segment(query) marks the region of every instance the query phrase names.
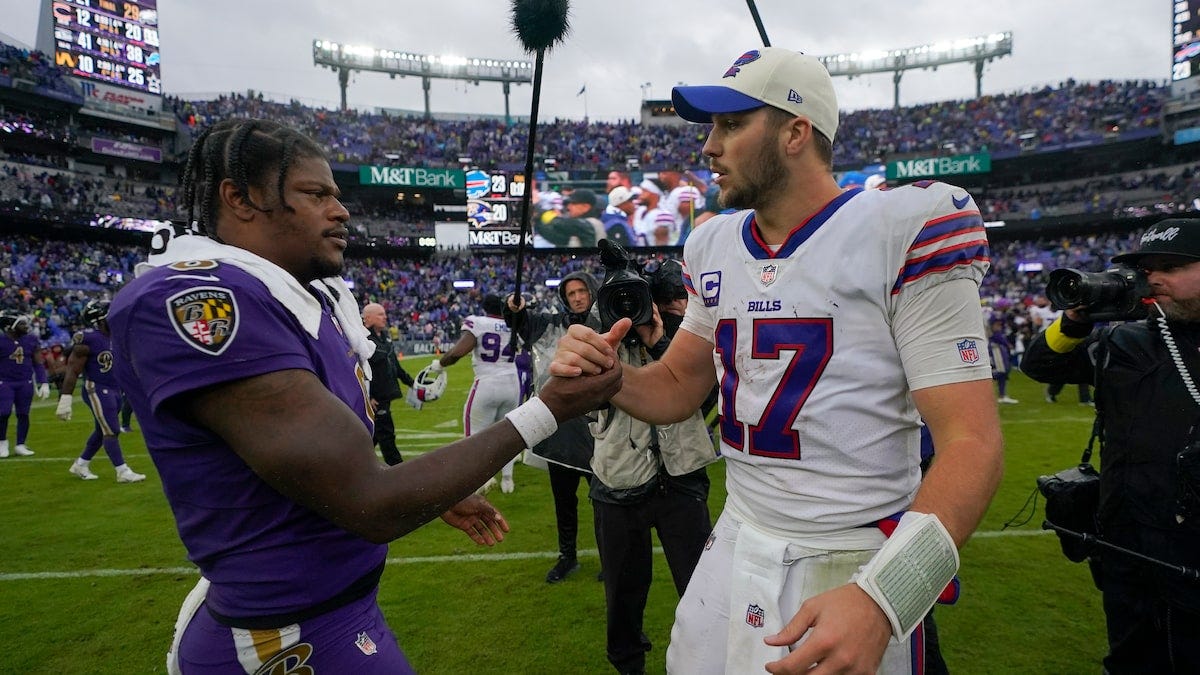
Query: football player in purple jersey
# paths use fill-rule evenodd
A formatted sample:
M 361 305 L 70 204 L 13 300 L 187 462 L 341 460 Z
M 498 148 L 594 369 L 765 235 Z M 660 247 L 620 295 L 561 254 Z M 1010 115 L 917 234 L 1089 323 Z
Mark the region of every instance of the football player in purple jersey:
M 18 456 L 29 456 L 35 453 L 26 446 L 30 425 L 30 408 L 35 391 L 34 379 L 37 383 L 36 392 L 39 398 L 46 399 L 49 395 L 49 385 L 43 357 L 38 345 L 37 336 L 30 333 L 31 321 L 28 316 L 5 312 L 0 314 L 0 458 L 8 458 L 10 453 L 7 435 L 8 419 L 15 405 L 17 419 L 16 444 L 12 452 Z
M 109 315 L 118 378 L 132 403 L 190 559 L 200 568 L 201 580 L 183 604 L 168 659 L 168 672 L 255 672 L 406 673 L 413 671 L 375 600 L 389 542 L 440 516 L 479 543 L 493 546 L 509 528 L 501 514 L 473 491 L 523 449 L 554 432 L 559 421 L 597 407 L 619 388 L 619 376 L 554 380 L 536 397 L 490 427 L 443 448 L 393 466 L 382 464 L 374 453 L 367 364 L 372 350 L 355 300 L 341 277 L 350 221 L 323 150 L 310 139 L 276 122 L 235 118 L 216 124 L 197 138 L 185 166 L 182 194 L 193 228 L 154 250 L 148 268 L 118 293 Z
M 114 375 L 114 361 L 106 318 L 110 303 L 105 300 L 93 300 L 83 309 L 82 317 L 88 328 L 76 335 L 67 366 L 55 415 L 65 422 L 71 420 L 73 392 L 81 374 L 84 379 L 83 399 L 93 416 L 94 426 L 82 452 L 69 469 L 70 473 L 84 480 L 94 480 L 99 477 L 90 470 L 90 462 L 102 446 L 116 470 L 118 483 L 134 483 L 144 481 L 147 476 L 133 471 L 125 462 L 119 440 L 120 428 L 118 421 L 122 397 Z

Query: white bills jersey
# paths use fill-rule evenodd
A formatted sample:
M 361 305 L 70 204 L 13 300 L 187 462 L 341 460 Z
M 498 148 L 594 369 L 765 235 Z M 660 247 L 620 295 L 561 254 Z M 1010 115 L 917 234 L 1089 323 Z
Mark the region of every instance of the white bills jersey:
M 512 333 L 503 318 L 498 317 L 470 315 L 464 319 L 461 330 L 473 334 L 476 342 L 472 355 L 472 363 L 476 380 L 483 380 L 495 377 L 517 378 L 517 374 L 511 342 Z
M 763 529 L 783 535 L 817 535 L 865 526 L 908 507 L 919 484 L 919 418 L 909 392 L 931 386 L 991 378 L 983 323 L 978 311 L 978 286 L 989 265 L 989 249 L 979 210 L 966 191 L 943 183 L 926 181 L 890 190 L 848 190 L 793 230 L 779 248 L 764 244 L 751 210 L 716 216 L 693 232 L 684 249 L 684 281 L 690 297 L 683 328 L 713 343 L 720 395 L 721 450 L 727 461 L 728 507 Z

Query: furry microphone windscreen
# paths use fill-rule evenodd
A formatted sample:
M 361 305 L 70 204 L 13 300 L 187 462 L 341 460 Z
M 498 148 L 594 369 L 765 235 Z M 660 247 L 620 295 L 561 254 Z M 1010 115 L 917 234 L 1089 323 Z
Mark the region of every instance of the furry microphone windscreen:
M 548 50 L 555 44 L 562 41 L 569 31 L 569 2 L 565 0 L 512 0 L 512 27 L 522 45 L 527 52 L 533 54 Z

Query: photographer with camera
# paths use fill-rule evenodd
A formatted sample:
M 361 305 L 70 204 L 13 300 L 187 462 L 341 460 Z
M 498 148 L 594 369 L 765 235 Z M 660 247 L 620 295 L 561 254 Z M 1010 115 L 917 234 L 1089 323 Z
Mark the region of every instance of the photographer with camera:
M 577 492 L 580 481 L 589 482 L 594 442 L 588 427 L 589 417 L 582 415 L 561 422 L 553 435 L 531 448 L 532 453 L 546 460 L 554 502 L 559 552 L 559 557 L 544 577 L 548 584 L 560 583 L 580 568 L 577 558 L 578 502 Z M 597 283 L 592 275 L 583 270 L 563 275 L 558 287 L 558 294 L 565 311 L 560 313 L 527 311 L 524 297 L 516 305 L 513 296 L 508 297 L 504 314 L 505 321 L 531 350 L 535 391 L 539 389 L 550 377 L 549 367 L 559 339 L 572 324 L 584 324 L 594 327 L 600 326 L 589 314 L 595 300 Z
M 1099 479 L 1099 504 L 1094 516 L 1094 532 L 1104 545 L 1088 549 L 1096 582 L 1103 594 L 1109 647 L 1104 666 L 1106 673 L 1200 673 L 1200 587 L 1195 570 L 1200 564 L 1200 503 L 1196 465 L 1200 457 L 1200 396 L 1194 381 L 1200 374 L 1200 220 L 1166 219 L 1149 228 L 1142 236 L 1140 250 L 1112 258 L 1120 266 L 1096 275 L 1065 269 L 1053 271 L 1046 294 L 1065 313 L 1032 341 L 1021 367 L 1034 380 L 1049 384 L 1094 383 L 1102 469 Z M 1124 321 L 1095 330 L 1098 321 Z
M 682 597 L 712 529 L 707 502 L 710 484 L 705 467 L 718 459 L 700 408 L 680 423 L 657 425 L 644 422 L 618 408 L 607 405 L 591 427 L 595 442 L 590 490 L 594 513 L 596 536 L 603 569 L 607 610 L 607 657 L 619 673 L 640 673 L 645 671 L 645 655 L 652 647 L 643 630 L 644 612 L 652 580 L 653 541 L 651 531 L 656 529 L 677 591 Z M 599 291 L 595 310 L 605 331 L 624 316 L 634 320 L 634 327 L 616 350 L 622 363 L 641 367 L 661 357 L 682 321 L 687 302 L 680 262 L 651 260 L 639 269 L 622 248 L 605 240 L 600 241 L 601 258 L 607 273 Z

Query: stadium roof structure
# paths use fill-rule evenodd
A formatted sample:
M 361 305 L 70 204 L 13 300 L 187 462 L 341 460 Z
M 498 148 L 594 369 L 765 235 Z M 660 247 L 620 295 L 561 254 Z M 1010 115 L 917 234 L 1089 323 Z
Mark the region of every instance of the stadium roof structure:
M 421 77 L 424 91 L 424 110 L 426 119 L 431 117 L 430 100 L 431 78 L 463 80 L 477 84 L 481 81 L 493 81 L 502 83 L 505 102 L 505 120 L 510 119 L 509 97 L 512 84 L 528 84 L 532 82 L 534 66 L 531 62 L 509 59 L 471 58 L 449 55 L 430 55 L 365 46 L 341 44 L 331 41 L 318 39 L 313 41 L 313 65 L 328 67 L 338 73 L 342 110 L 347 108 L 346 95 L 350 72 L 355 70 L 387 73 L 391 78 L 411 76 Z
M 893 75 L 894 91 L 894 108 L 899 109 L 899 90 L 903 71 L 917 69 L 935 69 L 942 65 L 967 62 L 973 62 L 975 66 L 976 98 L 980 97 L 983 68 L 987 62 L 1012 54 L 1012 32 L 1000 32 L 987 35 L 886 51 L 867 51 L 818 57 L 832 75 L 849 77 L 890 71 Z

